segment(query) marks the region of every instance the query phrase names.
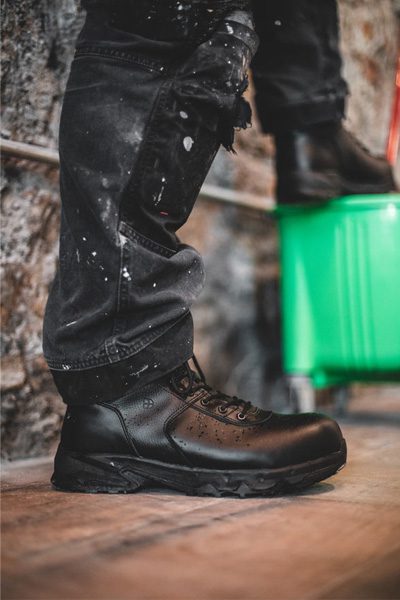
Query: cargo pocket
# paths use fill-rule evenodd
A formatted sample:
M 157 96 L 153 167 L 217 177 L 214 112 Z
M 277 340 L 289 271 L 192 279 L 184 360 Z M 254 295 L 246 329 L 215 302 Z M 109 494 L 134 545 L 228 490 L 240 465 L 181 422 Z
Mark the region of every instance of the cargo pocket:
M 217 131 L 218 142 L 223 144 L 226 149 L 233 150 L 234 128 L 245 128 L 251 124 L 251 113 L 250 104 L 242 97 L 248 86 L 247 72 L 258 45 L 258 37 L 254 30 L 251 15 L 245 11 L 236 10 L 222 20 L 210 39 L 200 44 L 186 62 L 178 74 L 178 81 L 177 92 L 180 98 L 187 101 L 191 99 L 216 110 L 218 115 Z
M 251 113 L 249 104 L 241 97 L 248 83 L 246 73 L 257 46 L 257 37 L 252 27 L 248 14 L 242 11 L 236 11 L 220 23 L 210 38 L 191 50 L 188 57 L 175 68 L 162 85 L 151 116 L 147 125 L 137 165 L 123 205 L 123 220 L 135 225 L 135 211 L 138 206 L 143 207 L 150 213 L 164 218 L 174 223 L 175 231 L 187 220 L 210 166 L 221 143 L 232 151 L 235 127 L 246 127 L 250 122 Z

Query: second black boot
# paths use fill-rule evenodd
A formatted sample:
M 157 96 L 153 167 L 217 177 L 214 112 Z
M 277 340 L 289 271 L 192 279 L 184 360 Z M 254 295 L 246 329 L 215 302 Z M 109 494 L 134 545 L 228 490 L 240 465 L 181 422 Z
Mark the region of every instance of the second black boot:
M 62 430 L 61 440 L 55 460 L 55 469 L 52 481 L 56 489 L 83 492 L 133 492 L 148 488 L 167 488 L 193 495 L 234 496 L 269 495 L 300 489 L 333 475 L 346 463 L 346 445 L 339 427 L 333 419 L 317 414 L 280 415 L 254 407 L 249 402 L 214 391 L 207 385 L 201 372 L 195 373 L 186 363 L 170 375 L 114 400 L 106 398 L 110 390 L 104 389 L 104 399 L 94 404 L 85 404 L 85 396 L 82 392 L 82 404 L 68 407 Z
M 319 124 L 304 130 L 295 130 L 277 134 L 275 138 L 276 147 L 277 189 L 277 201 L 282 204 L 290 204 L 325 201 L 340 196 L 354 194 L 364 194 L 387 193 L 395 190 L 395 185 L 390 165 L 385 159 L 373 156 L 342 126 L 341 121 Z

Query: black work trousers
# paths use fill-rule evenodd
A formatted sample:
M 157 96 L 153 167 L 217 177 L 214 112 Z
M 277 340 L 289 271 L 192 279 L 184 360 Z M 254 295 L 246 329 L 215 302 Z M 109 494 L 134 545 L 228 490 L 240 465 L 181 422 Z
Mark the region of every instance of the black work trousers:
M 336 0 L 253 0 L 253 9 L 255 20 L 255 25 L 260 41 L 259 47 L 252 64 L 256 96 L 257 111 L 262 125 L 265 132 L 276 133 L 283 130 L 301 128 L 330 120 L 339 120 L 344 116 L 345 100 L 347 93 L 347 86 L 341 74 L 342 61 L 339 46 L 339 33 Z
M 251 112 L 243 96 L 251 61 L 257 93 L 257 109 L 266 132 L 275 132 L 286 127 L 300 127 L 342 117 L 346 86 L 341 76 L 335 0 L 257 0 L 251 7 L 246 0 L 86 0 L 87 18 L 79 38 L 64 99 L 60 127 L 60 181 L 62 202 L 59 267 L 49 295 L 44 322 L 44 353 L 62 397 L 68 403 L 88 403 L 118 397 L 131 389 L 168 373 L 193 355 L 193 324 L 189 308 L 202 288 L 205 275 L 201 258 L 195 249 L 180 242 L 176 233 L 189 216 L 204 179 L 220 144 L 231 150 L 235 128 L 249 125 Z

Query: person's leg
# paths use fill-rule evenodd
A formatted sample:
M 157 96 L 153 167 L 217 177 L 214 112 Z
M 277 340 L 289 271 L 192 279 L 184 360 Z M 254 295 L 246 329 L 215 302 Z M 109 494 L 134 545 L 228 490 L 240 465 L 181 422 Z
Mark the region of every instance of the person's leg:
M 394 183 L 390 168 L 386 161 L 372 157 L 344 130 L 341 122 L 345 114 L 347 87 L 341 73 L 342 62 L 339 45 L 339 32 L 336 0 L 253 0 L 256 28 L 260 38 L 260 45 L 252 64 L 256 95 L 257 110 L 263 130 L 275 136 L 277 151 L 277 173 L 278 177 L 277 196 L 280 202 L 297 202 L 313 200 L 323 200 L 344 194 L 387 192 L 393 189 Z
M 347 93 L 347 85 L 341 75 L 341 60 L 339 47 L 336 0 L 253 0 L 256 30 L 260 39 L 259 47 L 252 63 L 252 68 L 256 92 L 256 107 L 264 131 L 274 133 L 291 129 L 299 129 L 322 122 L 341 119 L 344 115 L 344 106 Z
M 60 130 L 60 172 L 62 207 L 59 269 L 48 299 L 44 325 L 44 353 L 62 394 L 77 393 L 77 381 L 88 389 L 123 381 L 123 389 L 158 378 L 189 359 L 193 352 L 191 304 L 202 288 L 204 275 L 201 257 L 193 248 L 180 243 L 175 233 L 187 219 L 220 142 L 230 145 L 234 126 L 241 125 L 242 92 L 246 71 L 257 44 L 247 12 L 236 12 L 227 24 L 215 22 L 214 11 L 209 14 L 207 3 L 182 4 L 150 2 L 125 3 L 135 14 L 131 15 L 123 3 L 117 10 L 100 10 L 95 2 L 86 2 L 93 5 L 79 39 L 64 100 Z M 223 7 L 244 4 L 240 0 L 216 4 Z
M 346 446 L 337 423 L 320 415 L 277 415 L 211 389 L 198 369 L 197 375 L 186 362 L 192 355 L 192 324 L 188 308 L 202 286 L 203 272 L 200 256 L 193 248 L 180 244 L 175 233 L 187 218 L 220 142 L 230 149 L 233 139 L 233 127 L 246 125 L 250 112 L 241 95 L 246 83 L 246 71 L 257 42 L 248 10 L 232 10 L 236 3 L 228 0 L 156 2 L 134 0 L 134 14 L 93 10 L 81 35 L 64 102 L 60 138 L 62 213 L 60 268 L 48 302 L 44 331 L 46 356 L 61 395 L 68 405 L 52 481 L 58 489 L 78 491 L 126 492 L 157 485 L 197 494 L 267 494 L 308 485 L 334 474 L 346 461 Z

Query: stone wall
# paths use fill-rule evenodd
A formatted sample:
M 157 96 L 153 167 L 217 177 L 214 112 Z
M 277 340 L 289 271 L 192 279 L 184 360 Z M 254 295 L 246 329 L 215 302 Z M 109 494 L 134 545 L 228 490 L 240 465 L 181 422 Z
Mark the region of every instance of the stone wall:
M 41 352 L 41 328 L 46 296 L 56 268 L 59 220 L 58 171 L 34 162 L 4 158 L 2 166 L 2 335 L 1 340 L 2 364 L 2 428 L 3 454 L 7 457 L 33 456 L 48 452 L 59 430 L 63 408 L 48 374 Z M 56 148 L 60 105 L 74 45 L 82 17 L 77 12 L 77 3 L 73 0 L 59 0 L 55 3 L 50 0 L 31 0 L 15 2 L 10 0 L 2 2 L 3 47 L 2 52 L 3 81 L 2 86 L 2 137 Z
M 41 352 L 41 324 L 47 292 L 56 268 L 59 218 L 58 172 L 53 168 L 28 161 L 5 158 L 2 165 L 3 286 L 2 376 L 3 398 L 2 418 L 3 454 L 8 458 L 40 455 L 52 451 L 58 434 L 63 408 L 48 374 Z M 191 219 L 182 232 L 182 237 L 203 251 L 208 272 L 206 288 L 195 309 L 197 335 L 196 348 L 214 382 L 234 393 L 250 394 L 261 404 L 266 402 L 266 394 L 280 369 L 277 238 L 274 223 L 251 212 L 199 201 Z M 60 104 L 76 35 L 82 19 L 74 0 L 21 0 L 17 2 L 3 0 L 3 108 L 2 137 L 56 148 Z M 396 47 L 396 25 L 392 0 L 342 0 L 341 7 L 346 74 L 353 90 L 349 112 L 349 124 L 370 147 L 383 149 L 390 109 Z M 264 194 L 272 193 L 273 173 L 271 166 L 273 147 L 271 140 L 261 135 L 256 125 L 252 130 L 239 134 L 237 145 L 239 153 L 235 158 L 221 153 L 210 176 L 214 182 Z

